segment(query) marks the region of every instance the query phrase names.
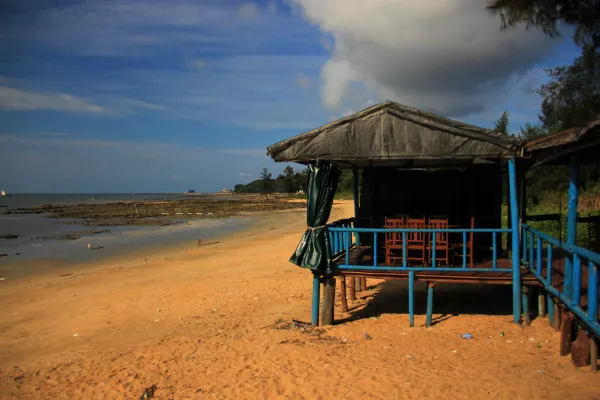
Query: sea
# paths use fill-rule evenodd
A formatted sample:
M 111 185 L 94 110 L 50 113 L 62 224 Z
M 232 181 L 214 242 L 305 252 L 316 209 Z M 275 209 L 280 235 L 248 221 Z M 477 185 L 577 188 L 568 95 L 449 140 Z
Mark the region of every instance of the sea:
M 123 193 L 103 194 L 16 194 L 0 197 L 0 283 L 9 280 L 19 279 L 38 273 L 51 271 L 58 268 L 62 270 L 75 266 L 80 267 L 95 261 L 106 259 L 117 259 L 126 255 L 156 255 L 176 247 L 187 247 L 194 248 L 200 239 L 204 244 L 224 235 L 231 234 L 251 226 L 256 220 L 251 217 L 240 217 L 213 219 L 178 219 L 176 224 L 164 226 L 126 226 L 92 227 L 83 225 L 79 219 L 61 218 L 51 218 L 47 215 L 18 213 L 19 209 L 51 204 L 55 205 L 88 204 L 127 201 L 175 200 L 188 198 L 189 195 L 182 193 Z M 2 238 L 1 235 L 16 235 L 18 238 Z M 8 209 L 11 213 L 2 212 Z

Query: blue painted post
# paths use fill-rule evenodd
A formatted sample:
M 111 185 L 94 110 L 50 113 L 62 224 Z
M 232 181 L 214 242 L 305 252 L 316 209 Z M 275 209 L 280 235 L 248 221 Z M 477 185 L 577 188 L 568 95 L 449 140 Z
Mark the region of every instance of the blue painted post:
M 436 232 L 433 232 L 432 235 L 432 268 L 435 268 L 436 266 Z
M 312 326 L 318 326 L 319 322 L 320 295 L 320 278 L 318 274 L 314 273 L 313 276 L 313 284 L 312 307 Z
M 405 231 L 403 231 L 402 234 L 402 241 L 403 247 L 402 245 L 403 259 L 403 267 L 407 267 L 407 247 L 406 243 L 407 235 Z
M 359 194 L 358 175 L 358 171 L 357 167 L 353 167 L 353 194 L 354 206 L 354 210 L 355 222 L 359 217 Z M 356 246 L 360 246 L 359 232 L 355 232 Z
M 573 274 L 572 276 L 573 280 L 573 284 L 571 304 L 574 305 L 579 306 L 580 300 L 581 278 L 581 259 L 577 254 L 573 254 Z
M 377 266 L 377 249 L 378 245 L 377 240 L 377 231 L 376 233 L 375 231 L 374 236 L 373 252 L 374 266 Z
M 467 265 L 466 259 L 467 261 L 466 246 L 466 232 L 463 232 L 463 268 L 466 268 L 466 263 Z M 473 249 L 470 250 L 473 251 Z
M 524 264 L 526 263 L 527 247 L 527 242 L 526 238 L 527 234 L 527 231 L 525 227 L 522 227 L 522 236 L 521 234 L 522 242 L 522 249 L 521 260 Z
M 427 300 L 426 321 L 426 326 L 429 327 L 432 325 L 432 319 L 433 299 L 433 295 L 434 283 L 429 281 L 428 285 Z
M 534 257 L 533 259 L 534 253 L 534 237 L 533 232 L 530 232 L 529 237 L 529 241 L 530 245 L 529 250 L 529 256 L 528 267 L 530 268 L 534 268 Z M 524 236 L 523 240 L 528 240 Z
M 547 258 L 547 267 L 546 282 L 547 286 L 552 286 L 552 244 L 548 243 Z M 552 326 L 554 319 L 554 308 L 553 304 L 552 299 L 548 292 L 546 300 L 547 304 L 547 312 L 549 321 L 551 326 Z
M 598 319 L 598 267 L 591 262 L 589 262 L 588 271 L 588 321 L 597 321 Z
M 496 269 L 497 267 L 497 236 L 495 232 L 493 234 L 493 266 L 492 264 L 493 269 Z
M 345 248 L 345 257 L 346 265 L 349 265 L 349 248 L 350 244 L 349 243 L 351 239 L 350 236 L 351 235 L 350 232 L 345 232 L 346 239 Z
M 409 287 L 408 289 L 409 293 L 409 325 L 410 327 L 414 327 L 414 286 L 415 272 L 410 270 L 409 275 L 409 283 L 408 281 Z
M 579 165 L 575 156 L 572 156 L 571 161 L 570 180 L 568 194 L 567 219 L 567 245 L 576 245 L 577 217 L 578 189 L 579 171 Z M 568 255 L 566 258 L 564 276 L 564 294 L 571 299 L 573 283 L 573 260 Z
M 539 278 L 542 278 L 542 240 L 538 236 L 537 241 L 537 250 L 536 271 Z
M 519 256 L 519 215 L 517 195 L 516 169 L 515 164 L 515 158 L 508 159 L 509 184 L 510 198 L 512 241 L 512 252 L 511 250 L 513 273 L 513 319 L 514 323 L 519 323 L 521 316 L 521 274 Z

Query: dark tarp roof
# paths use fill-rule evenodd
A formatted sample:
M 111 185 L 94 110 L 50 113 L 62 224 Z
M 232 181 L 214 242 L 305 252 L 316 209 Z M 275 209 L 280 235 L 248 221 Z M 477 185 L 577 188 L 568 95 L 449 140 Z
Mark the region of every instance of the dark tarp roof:
M 591 161 L 598 162 L 598 157 L 600 149 L 600 120 L 595 120 L 582 125 L 549 135 L 526 143 L 524 149 L 532 159 L 535 165 L 548 164 L 563 164 L 569 162 L 570 155 L 576 153 L 582 162 Z
M 348 166 L 385 165 L 396 166 L 405 164 L 407 160 L 411 160 L 412 166 L 430 167 L 458 163 L 470 163 L 516 155 L 522 144 L 518 138 L 442 117 L 393 102 L 388 101 L 373 106 L 323 126 L 275 144 L 267 148 L 268 154 L 276 162 L 296 162 L 303 163 L 319 160 Z

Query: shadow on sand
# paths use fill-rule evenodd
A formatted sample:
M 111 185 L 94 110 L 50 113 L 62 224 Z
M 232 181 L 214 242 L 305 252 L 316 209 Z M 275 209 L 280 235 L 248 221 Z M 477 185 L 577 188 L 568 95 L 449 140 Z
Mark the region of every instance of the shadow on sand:
M 431 321 L 433 325 L 462 314 L 505 315 L 512 315 L 512 285 L 459 284 L 451 283 L 436 283 L 434 291 L 433 314 L 439 316 Z M 357 293 L 359 300 L 353 305 L 349 305 L 350 316 L 344 319 L 337 319 L 338 323 L 359 319 L 379 316 L 383 314 L 408 314 L 408 286 L 407 281 L 399 280 L 389 280 L 374 285 L 370 284 L 367 292 Z M 414 311 L 415 315 L 426 315 L 427 287 L 425 282 L 415 282 Z

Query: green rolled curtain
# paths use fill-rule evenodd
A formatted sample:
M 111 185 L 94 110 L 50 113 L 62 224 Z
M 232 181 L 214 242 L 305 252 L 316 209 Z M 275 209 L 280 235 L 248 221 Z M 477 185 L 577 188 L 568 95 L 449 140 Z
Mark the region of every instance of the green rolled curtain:
M 328 228 L 324 227 L 329 218 L 341 170 L 332 164 L 328 163 L 316 163 L 308 166 L 309 175 L 308 184 L 307 224 L 308 228 L 303 235 L 295 252 L 290 259 L 291 262 L 303 268 L 307 268 L 317 273 L 326 274 L 332 273 L 332 258 Z

